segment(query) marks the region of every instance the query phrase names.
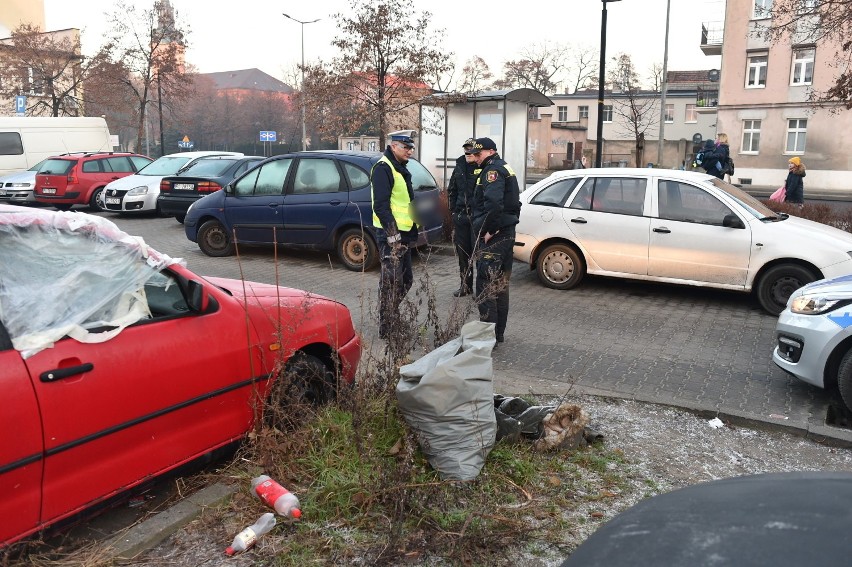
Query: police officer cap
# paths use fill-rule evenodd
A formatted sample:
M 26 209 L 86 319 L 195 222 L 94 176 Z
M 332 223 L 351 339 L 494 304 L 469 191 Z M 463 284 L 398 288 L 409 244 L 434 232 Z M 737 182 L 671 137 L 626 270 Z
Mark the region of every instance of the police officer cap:
M 410 135 L 404 134 L 391 134 L 391 142 L 398 142 L 402 144 L 407 148 L 411 148 L 414 147 L 414 141 Z
M 463 148 L 473 147 L 476 141 L 474 138 L 469 138 L 465 140 L 463 144 Z
M 479 138 L 476 139 L 472 149 L 472 153 L 476 154 L 483 150 L 492 150 L 496 151 L 497 149 L 495 142 L 491 139 L 487 137 Z

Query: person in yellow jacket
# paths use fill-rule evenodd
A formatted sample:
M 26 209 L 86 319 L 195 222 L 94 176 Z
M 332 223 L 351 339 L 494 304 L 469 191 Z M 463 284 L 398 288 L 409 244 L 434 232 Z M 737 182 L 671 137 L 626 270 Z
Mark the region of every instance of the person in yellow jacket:
M 392 331 L 399 314 L 399 305 L 413 284 L 411 249 L 417 242 L 418 228 L 413 215 L 413 205 L 414 198 L 411 177 L 406 165 L 414 150 L 414 141 L 410 136 L 402 134 L 391 134 L 391 142 L 380 159 L 371 170 L 373 222 L 381 263 L 381 273 L 379 281 L 379 337 L 385 340 Z

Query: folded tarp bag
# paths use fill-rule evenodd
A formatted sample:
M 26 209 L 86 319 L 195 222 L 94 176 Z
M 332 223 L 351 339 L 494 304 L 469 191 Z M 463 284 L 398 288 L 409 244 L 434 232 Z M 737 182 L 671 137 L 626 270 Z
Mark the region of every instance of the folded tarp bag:
M 396 387 L 396 394 L 400 409 L 407 423 L 416 432 L 422 450 L 433 468 L 446 480 L 470 480 L 477 477 L 495 442 L 497 429 L 493 398 L 493 367 L 491 353 L 496 341 L 493 323 L 474 321 L 463 326 L 459 337 L 441 346 L 414 362 L 400 368 L 401 377 Z
M 774 192 L 770 195 L 769 199 L 773 201 L 780 202 L 784 202 L 786 198 L 786 186 L 781 186 Z

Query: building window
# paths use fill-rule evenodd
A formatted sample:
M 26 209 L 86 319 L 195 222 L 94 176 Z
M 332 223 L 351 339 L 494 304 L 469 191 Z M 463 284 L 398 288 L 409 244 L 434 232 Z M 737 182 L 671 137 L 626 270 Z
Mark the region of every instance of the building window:
M 808 85 L 812 84 L 814 67 L 815 52 L 815 48 L 802 48 L 793 50 L 791 85 Z
M 754 0 L 753 19 L 763 19 L 771 17 L 771 12 L 773 0 Z
M 746 88 L 765 88 L 766 83 L 768 60 L 768 54 L 763 53 L 758 55 L 752 55 L 748 57 L 748 67 Z
M 558 115 L 557 122 L 568 122 L 568 106 L 558 106 L 557 109 Z
M 804 153 L 806 142 L 807 119 L 788 119 L 785 153 L 795 153 L 799 154 Z
M 613 122 L 613 105 L 603 105 L 603 122 Z
M 755 154 L 759 152 L 760 133 L 761 121 L 759 120 L 743 120 L 743 137 L 741 149 L 742 153 L 751 153 Z
M 583 105 L 578 107 L 578 117 L 581 119 L 586 118 L 584 119 L 588 119 L 589 115 L 589 107 L 585 105 Z
M 684 122 L 689 123 L 693 123 L 697 122 L 697 118 L 696 105 L 694 104 L 686 104 Z
M 372 141 L 368 142 L 368 151 L 376 151 L 378 150 L 377 145 L 378 143 L 375 141 Z
M 674 104 L 666 104 L 665 111 L 665 123 L 674 123 Z

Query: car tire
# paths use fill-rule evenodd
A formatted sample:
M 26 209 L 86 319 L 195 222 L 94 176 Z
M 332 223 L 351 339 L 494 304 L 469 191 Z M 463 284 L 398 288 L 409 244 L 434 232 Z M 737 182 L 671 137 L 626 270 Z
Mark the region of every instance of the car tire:
M 216 220 L 209 220 L 202 225 L 199 230 L 197 239 L 198 245 L 202 252 L 207 255 L 213 257 L 220 257 L 229 256 L 234 253 L 234 246 L 230 235 L 222 224 Z
M 579 253 L 567 244 L 555 244 L 546 247 L 537 258 L 537 272 L 540 282 L 547 287 L 554 289 L 565 290 L 570 289 L 578 285 L 585 275 L 585 264 Z
M 785 309 L 787 301 L 792 293 L 799 288 L 818 279 L 810 270 L 802 266 L 794 264 L 781 264 L 768 269 L 760 279 L 757 288 L 757 294 L 758 300 L 763 309 L 772 315 L 777 316 Z
M 297 423 L 305 413 L 304 408 L 308 406 L 316 407 L 334 400 L 336 396 L 335 375 L 318 357 L 301 352 L 296 352 L 285 365 L 282 371 L 278 372 L 265 408 L 264 415 L 267 423 L 282 430 Z
M 180 215 L 175 215 L 175 218 L 179 224 L 184 224 L 185 219 L 185 215 L 183 214 L 178 214 Z
M 372 269 L 378 262 L 378 249 L 371 235 L 367 232 L 358 228 L 350 228 L 342 233 L 337 242 L 337 253 L 339 258 L 346 268 L 353 271 L 367 271 Z
M 837 379 L 837 385 L 841 399 L 848 410 L 852 412 L 852 348 L 842 358 L 838 368 Z
M 95 189 L 90 197 L 89 202 L 89 206 L 92 210 L 97 211 L 102 211 L 107 210 L 103 201 L 103 196 L 104 188 L 100 187 Z

